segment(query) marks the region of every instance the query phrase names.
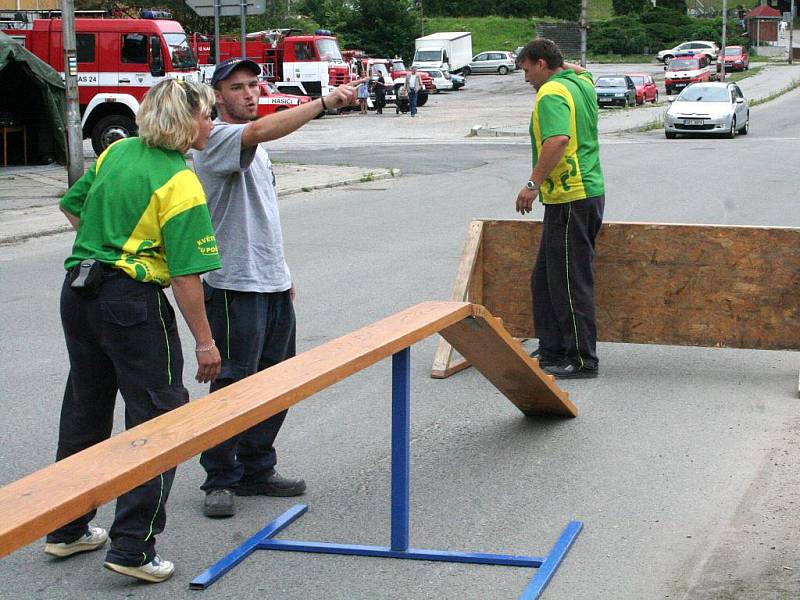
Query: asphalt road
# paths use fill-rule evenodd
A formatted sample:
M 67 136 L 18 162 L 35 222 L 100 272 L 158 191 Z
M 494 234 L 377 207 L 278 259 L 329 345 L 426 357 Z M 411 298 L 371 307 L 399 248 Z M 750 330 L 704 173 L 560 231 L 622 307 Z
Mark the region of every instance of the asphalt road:
M 443 381 L 428 378 L 435 341 L 430 339 L 412 348 L 412 487 L 411 542 L 414 547 L 544 555 L 569 519 L 581 519 L 586 527 L 543 597 L 552 599 L 591 600 L 796 598 L 800 593 L 800 542 L 796 526 L 798 505 L 797 378 L 800 362 L 796 353 L 601 343 L 601 378 L 563 384 L 582 413 L 572 421 L 527 420 L 473 369 Z M 305 135 L 273 144 L 275 159 L 402 168 L 398 179 L 287 197 L 281 205 L 288 257 L 298 288 L 299 347 L 307 349 L 422 300 L 448 298 L 468 223 L 476 217 L 514 218 L 514 198 L 530 169 L 528 140 L 461 138 L 463 132 L 436 140 L 385 139 L 371 135 L 368 119 L 344 121 L 351 131 L 322 146 Z M 78 556 L 62 562 L 44 557 L 37 542 L 0 561 L 0 598 L 202 598 L 472 600 L 517 598 L 534 572 L 527 569 L 258 552 L 205 592 L 188 591 L 188 581 L 290 506 L 293 500 L 241 498 L 235 519 L 211 522 L 200 515 L 202 470 L 195 459 L 180 467 L 168 508 L 168 529 L 158 542 L 159 552 L 179 565 L 175 579 L 157 586 L 139 585 L 101 569 L 102 554 Z M 607 180 L 607 220 L 800 226 L 795 174 L 788 157 L 796 155 L 800 138 L 800 91 L 752 110 L 751 135 L 734 139 L 665 140 L 660 132 L 603 138 L 602 158 Z M 283 534 L 286 538 L 387 545 L 389 533 L 389 363 L 379 364 L 294 407 L 279 438 L 280 470 L 307 478 L 309 513 Z M 58 290 L 71 236 L 59 235 L 5 248 L 0 260 L 0 324 L 4 344 L 0 375 L 0 485 L 48 464 L 54 455 L 60 399 L 68 367 L 58 321 Z M 112 508 L 104 506 L 96 521 L 108 527 Z M 434 111 L 423 113 L 420 123 L 435 122 Z M 201 386 L 189 384 L 193 397 L 203 394 Z

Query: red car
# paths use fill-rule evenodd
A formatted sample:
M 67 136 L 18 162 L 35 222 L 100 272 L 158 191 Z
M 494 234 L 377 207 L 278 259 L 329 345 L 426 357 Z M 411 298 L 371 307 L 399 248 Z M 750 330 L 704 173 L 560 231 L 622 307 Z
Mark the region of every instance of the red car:
M 743 46 L 726 46 L 723 53 L 721 53 L 717 63 L 717 70 L 721 72 L 721 64 L 720 59 L 724 60 L 726 72 L 749 70 L 749 57 Z
M 257 116 L 262 116 L 284 110 L 310 102 L 312 99 L 307 96 L 302 96 L 289 94 L 285 94 L 278 92 L 274 85 L 268 82 L 259 82 L 259 86 L 261 90 L 261 95 L 258 101 Z
M 658 102 L 658 89 L 651 75 L 642 73 L 627 74 L 632 79 L 636 89 L 636 104 L 640 105 L 646 102 L 651 102 L 654 104 Z

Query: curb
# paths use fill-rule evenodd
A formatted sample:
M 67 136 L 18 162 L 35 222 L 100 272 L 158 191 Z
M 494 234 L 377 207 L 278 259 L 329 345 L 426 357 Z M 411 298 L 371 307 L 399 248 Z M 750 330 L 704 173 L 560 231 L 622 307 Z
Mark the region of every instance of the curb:
M 492 128 L 479 125 L 477 125 L 472 127 L 466 137 L 525 137 L 529 135 L 527 132 L 505 131 L 500 128 Z
M 299 193 L 323 189 L 327 189 L 394 178 L 401 176 L 401 171 L 395 168 L 367 172 L 358 177 L 353 177 L 330 182 L 306 186 L 283 189 L 278 194 L 279 198 Z M 5 234 L 0 233 L 0 247 L 24 242 L 33 239 L 72 231 L 72 227 L 67 223 L 55 225 L 50 225 L 38 230 L 19 233 Z M 53 206 L 53 218 L 57 219 L 61 216 L 57 206 Z
M 388 170 L 370 171 L 358 178 L 350 178 L 328 183 L 282 189 L 278 194 L 279 198 L 285 196 L 306 192 L 309 192 L 322 189 L 328 189 L 369 182 L 390 179 L 398 177 L 402 174 L 400 169 L 393 168 Z

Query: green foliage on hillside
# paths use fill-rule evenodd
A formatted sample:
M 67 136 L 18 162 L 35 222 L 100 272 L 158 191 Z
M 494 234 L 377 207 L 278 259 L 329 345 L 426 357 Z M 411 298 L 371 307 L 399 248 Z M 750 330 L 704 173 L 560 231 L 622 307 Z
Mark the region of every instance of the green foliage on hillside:
M 618 16 L 623 16 L 635 14 L 639 14 L 645 10 L 646 6 L 647 0 L 613 0 L 612 5 L 614 14 Z
M 423 12 L 429 16 L 435 16 L 448 17 L 452 15 L 459 15 L 466 17 L 501 16 L 521 18 L 542 15 L 565 20 L 577 20 L 580 12 L 580 0 L 422 0 Z
M 524 45 L 535 37 L 535 20 L 528 18 L 479 17 L 434 17 L 425 19 L 425 33 L 449 31 L 472 31 L 473 54 L 489 50 L 503 50 L 514 51 L 516 47 Z
M 721 45 L 722 18 L 691 18 L 683 13 L 659 7 L 646 10 L 640 15 L 617 17 L 593 24 L 588 39 L 588 47 L 590 52 L 601 54 L 619 54 L 652 53 L 688 40 L 697 39 L 715 41 Z M 727 25 L 727 44 L 732 45 L 748 45 L 748 41 L 740 35 L 741 31 L 737 19 L 729 19 Z
M 340 47 L 359 48 L 371 55 L 380 56 L 410 55 L 413 51 L 415 39 L 422 28 L 418 12 L 415 8 L 412 0 L 354 0 L 346 3 L 339 0 L 302 0 L 296 7 L 298 11 L 309 16 L 321 26 L 334 32 L 339 38 Z

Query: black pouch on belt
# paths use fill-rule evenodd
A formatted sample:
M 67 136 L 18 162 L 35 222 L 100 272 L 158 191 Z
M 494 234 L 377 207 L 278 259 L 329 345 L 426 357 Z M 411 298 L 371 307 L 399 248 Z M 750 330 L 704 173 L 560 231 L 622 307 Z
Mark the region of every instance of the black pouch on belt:
M 85 297 L 95 297 L 100 287 L 102 280 L 102 264 L 94 259 L 86 259 L 81 262 L 79 266 L 73 268 L 73 273 L 70 286 L 77 293 Z

